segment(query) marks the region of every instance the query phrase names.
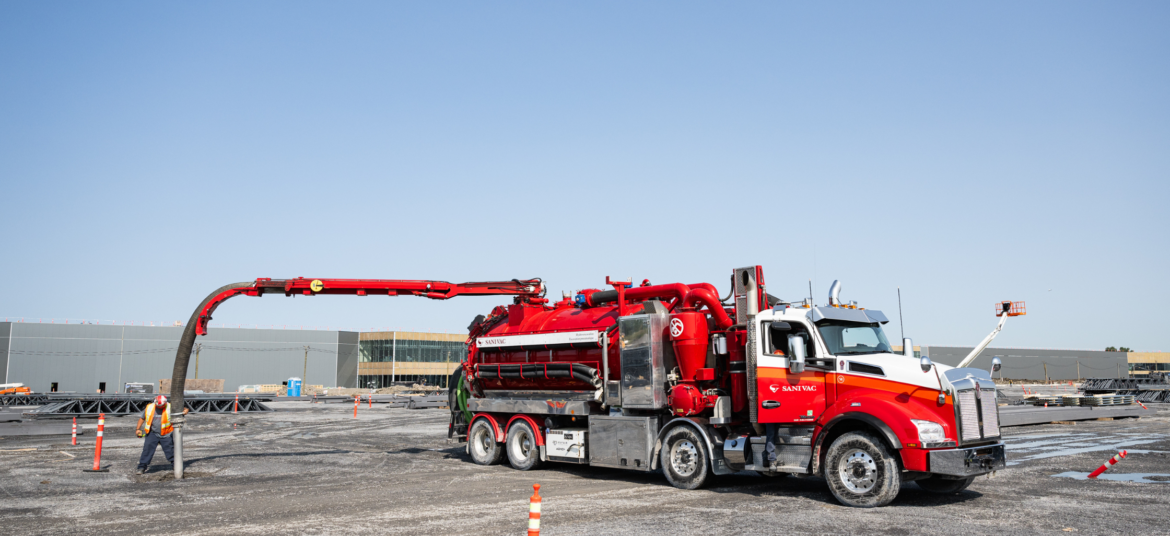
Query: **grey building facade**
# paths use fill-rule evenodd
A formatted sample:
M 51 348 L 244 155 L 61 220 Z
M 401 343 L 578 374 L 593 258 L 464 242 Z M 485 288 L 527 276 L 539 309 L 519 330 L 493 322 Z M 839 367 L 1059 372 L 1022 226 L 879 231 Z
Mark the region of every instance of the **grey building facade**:
M 121 392 L 125 383 L 136 382 L 158 384 L 158 380 L 171 377 L 182 327 L 157 327 L 78 324 L 74 325 L 0 322 L 0 383 L 20 382 L 36 391 L 50 391 L 55 384 L 58 391 L 92 393 L 104 386 L 107 393 Z M 303 377 L 306 385 L 353 387 L 357 386 L 357 366 L 359 359 L 359 336 L 358 332 L 301 330 L 211 328 L 208 335 L 197 338 L 198 355 L 193 351 L 187 378 L 225 379 L 224 390 L 233 392 L 239 385 L 280 383 L 290 377 Z
M 1054 381 L 1074 381 L 1085 378 L 1126 378 L 1129 372 L 1127 353 L 1083 350 L 1038 349 L 1016 348 L 987 348 L 981 352 L 969 366 L 990 371 L 992 358 L 999 355 L 1003 367 L 993 377 L 1001 379 L 1042 381 L 1046 379 Z M 920 352 L 936 362 L 952 366 L 956 365 L 974 349 L 973 347 L 922 346 Z

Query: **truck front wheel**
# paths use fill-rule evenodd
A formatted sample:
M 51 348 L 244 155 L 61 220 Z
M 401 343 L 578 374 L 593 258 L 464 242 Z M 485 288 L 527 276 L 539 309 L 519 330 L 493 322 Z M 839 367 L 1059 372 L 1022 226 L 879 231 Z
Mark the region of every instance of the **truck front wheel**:
M 827 452 L 825 466 L 825 477 L 834 496 L 844 505 L 858 507 L 879 507 L 889 504 L 898 494 L 901 483 L 901 473 L 896 459 L 878 438 L 866 432 L 848 432 L 837 438 Z
M 534 430 L 525 420 L 517 419 L 509 428 L 505 445 L 508 459 L 513 468 L 520 470 L 529 470 L 539 468 L 542 464 Z
M 496 442 L 492 425 L 486 419 L 482 418 L 475 421 L 471 427 L 468 437 L 468 446 L 470 454 L 474 462 L 481 465 L 494 465 L 500 463 L 504 454 L 500 444 Z
M 711 478 L 712 474 L 706 448 L 703 440 L 695 431 L 688 426 L 682 425 L 669 431 L 663 441 L 660 456 L 660 464 L 667 479 L 672 485 L 678 488 L 691 490 L 700 488 L 706 485 Z
M 945 479 L 936 475 L 915 482 L 920 488 L 926 491 L 943 494 L 951 494 L 961 492 L 971 484 L 975 478 L 974 476 L 960 479 Z

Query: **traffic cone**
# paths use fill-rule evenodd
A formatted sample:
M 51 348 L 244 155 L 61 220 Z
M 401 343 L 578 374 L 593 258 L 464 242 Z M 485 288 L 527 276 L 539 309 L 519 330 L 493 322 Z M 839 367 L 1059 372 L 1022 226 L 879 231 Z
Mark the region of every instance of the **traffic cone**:
M 542 499 L 539 493 L 540 484 L 533 484 L 534 494 L 530 499 L 530 506 L 528 528 L 528 536 L 539 536 L 540 528 L 541 507 Z
M 73 417 L 72 428 L 72 445 L 77 446 L 77 426 L 76 417 Z
M 357 412 L 360 399 L 360 397 L 356 396 L 355 397 L 354 413 L 353 418 L 357 419 Z
M 1088 475 L 1088 478 L 1094 479 L 1120 460 L 1121 459 L 1127 457 L 1127 451 L 1123 450 L 1108 460 L 1100 467 Z
M 104 430 L 104 413 L 100 413 L 99 418 L 96 439 L 94 461 L 93 469 L 83 469 L 83 472 L 108 472 L 108 469 L 102 469 L 100 465 L 101 453 Z
M 238 402 L 239 398 L 238 394 L 236 394 L 234 403 L 233 412 L 234 413 L 238 413 Z

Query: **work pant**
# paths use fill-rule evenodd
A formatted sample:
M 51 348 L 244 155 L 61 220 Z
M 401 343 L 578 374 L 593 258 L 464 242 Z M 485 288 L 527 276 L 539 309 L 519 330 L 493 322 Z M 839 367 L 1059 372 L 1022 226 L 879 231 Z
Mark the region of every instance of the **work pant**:
M 145 469 L 150 465 L 156 451 L 157 446 L 161 445 L 167 461 L 173 464 L 173 442 L 172 433 L 162 437 L 158 432 L 152 431 L 145 436 L 144 447 L 138 464 L 138 468 Z
M 776 443 L 779 430 L 779 426 L 775 424 L 765 424 L 766 435 L 765 440 L 765 459 L 768 464 L 776 461 Z

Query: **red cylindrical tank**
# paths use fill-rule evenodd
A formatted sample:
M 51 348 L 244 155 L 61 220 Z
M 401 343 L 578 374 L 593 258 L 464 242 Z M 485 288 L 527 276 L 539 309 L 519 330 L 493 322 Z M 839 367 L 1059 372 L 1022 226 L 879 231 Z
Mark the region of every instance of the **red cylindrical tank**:
M 685 382 L 695 381 L 695 371 L 705 366 L 709 336 L 706 314 L 693 311 L 685 311 L 672 314 L 670 318 L 670 334 L 681 376 L 681 380 Z
M 689 416 L 698 414 L 703 412 L 706 406 L 706 402 L 705 398 L 700 390 L 694 386 L 689 384 L 678 384 L 670 391 L 670 405 L 672 413 L 677 416 Z

